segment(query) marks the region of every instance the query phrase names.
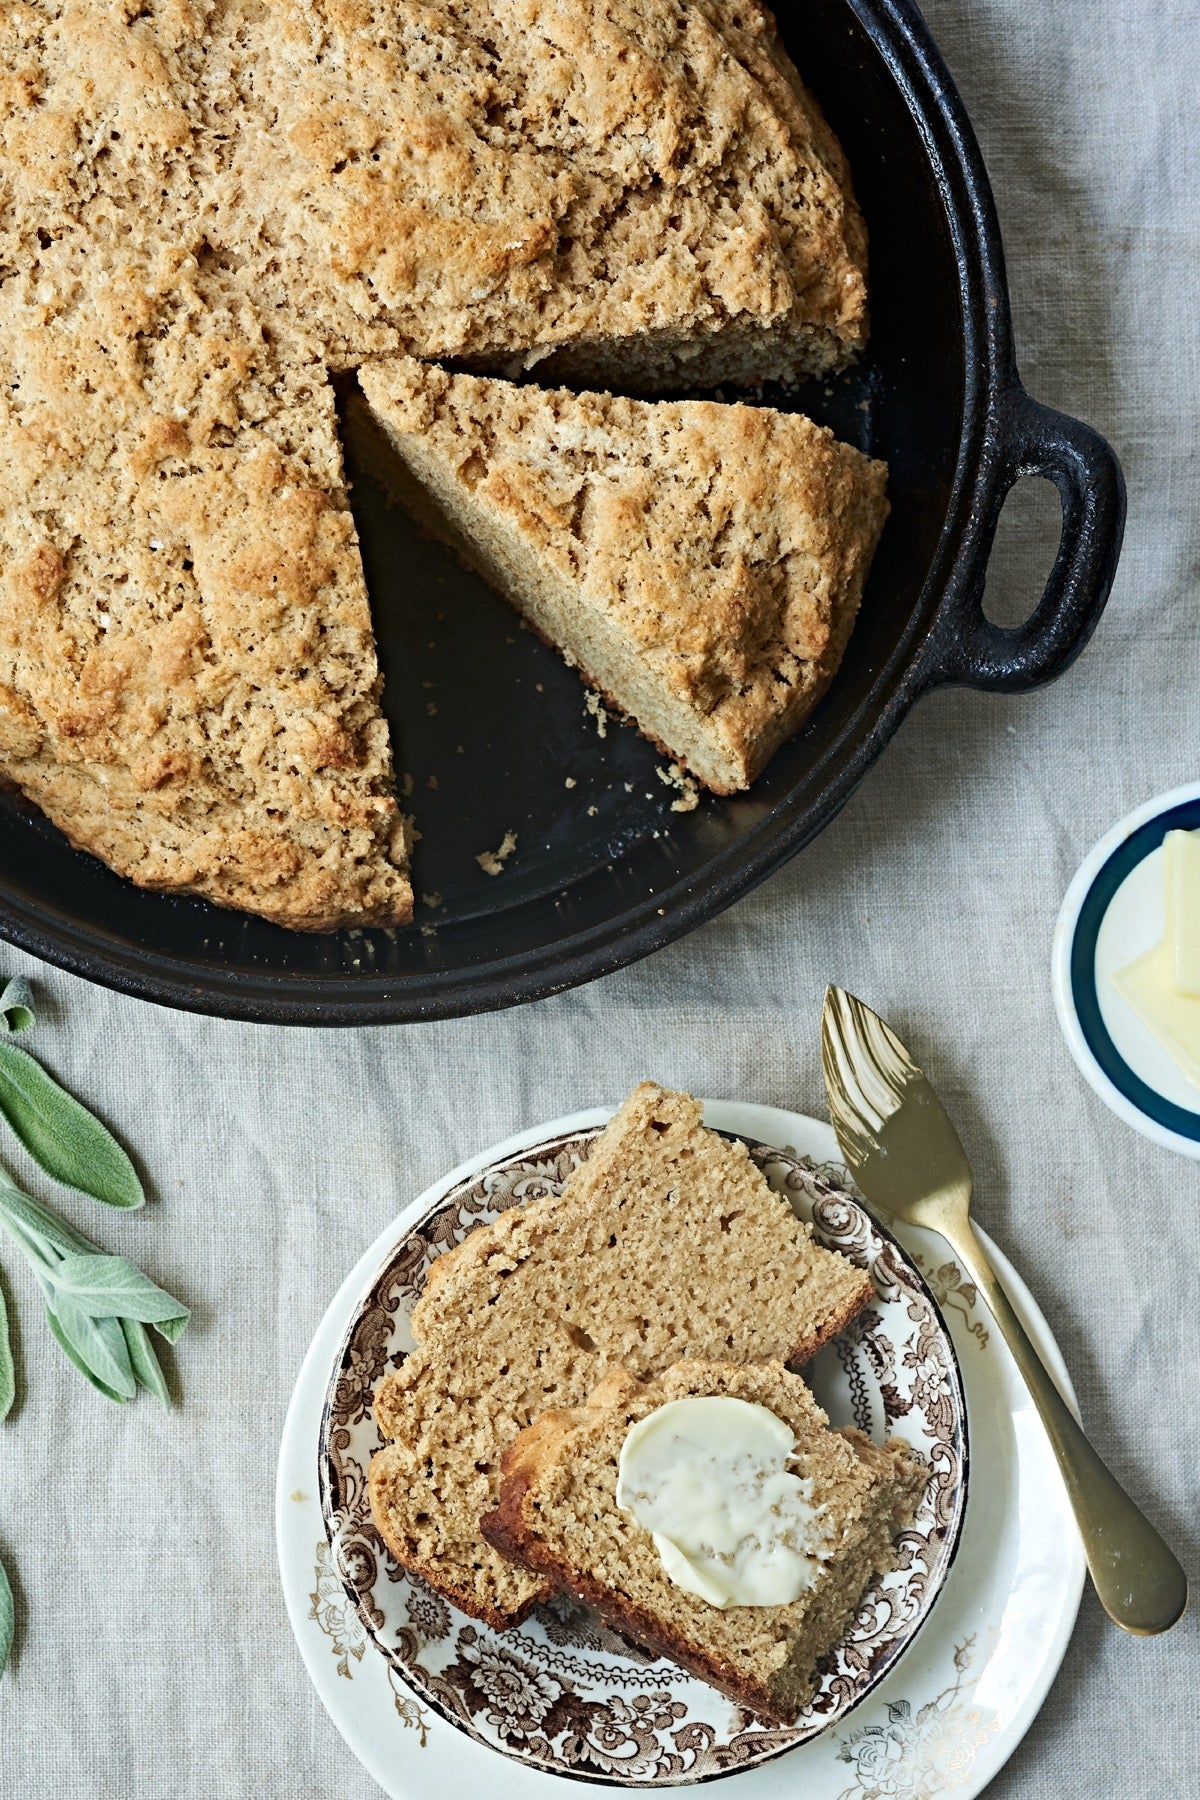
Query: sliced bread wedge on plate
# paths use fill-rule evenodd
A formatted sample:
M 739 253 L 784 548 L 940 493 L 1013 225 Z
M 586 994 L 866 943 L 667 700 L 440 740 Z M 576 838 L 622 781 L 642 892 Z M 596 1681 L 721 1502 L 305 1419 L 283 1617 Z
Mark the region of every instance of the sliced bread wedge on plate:
M 852 1428 L 834 1432 L 801 1378 L 777 1363 L 742 1367 L 698 1360 L 679 1362 L 649 1385 L 617 1371 L 599 1385 L 583 1408 L 548 1412 L 523 1431 L 504 1455 L 498 1507 L 480 1523 L 488 1542 L 527 1568 L 594 1607 L 623 1633 L 685 1667 L 755 1712 L 789 1723 L 816 1689 L 818 1663 L 846 1631 L 870 1582 L 895 1562 L 897 1535 L 913 1520 L 930 1471 L 898 1438 L 880 1446 Z M 651 1532 L 619 1504 L 618 1478 L 623 1444 L 632 1427 L 672 1401 L 699 1396 L 733 1398 L 767 1409 L 795 1434 L 789 1467 L 803 1484 L 813 1511 L 810 1583 L 788 1604 L 719 1606 L 679 1586 L 667 1572 Z
M 370 1464 L 370 1502 L 375 1525 L 399 1562 L 469 1613 L 499 1628 L 516 1622 L 552 1590 L 546 1578 L 513 1565 L 481 1538 L 478 1520 L 498 1503 L 501 1453 L 532 1420 L 549 1409 L 580 1405 L 605 1374 L 618 1367 L 645 1379 L 681 1359 L 803 1362 L 849 1322 L 875 1292 L 866 1273 L 813 1241 L 811 1229 L 769 1185 L 744 1146 L 705 1129 L 697 1100 L 646 1082 L 632 1093 L 559 1194 L 537 1198 L 476 1229 L 433 1263 L 411 1321 L 415 1350 L 375 1391 L 374 1416 L 388 1442 Z

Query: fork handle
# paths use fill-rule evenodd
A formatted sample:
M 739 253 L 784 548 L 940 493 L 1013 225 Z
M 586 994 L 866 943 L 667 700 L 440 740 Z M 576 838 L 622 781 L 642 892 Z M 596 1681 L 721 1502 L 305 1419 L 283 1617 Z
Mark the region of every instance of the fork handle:
M 1114 1623 L 1133 1634 L 1152 1635 L 1169 1629 L 1181 1618 L 1188 1601 L 1188 1583 L 1182 1567 L 1160 1535 L 1102 1461 L 1065 1403 L 1012 1306 L 969 1222 L 951 1234 L 941 1221 L 940 1226 L 990 1308 L 1034 1400 L 1060 1467 L 1081 1534 L 1090 1575 L 1103 1608 Z

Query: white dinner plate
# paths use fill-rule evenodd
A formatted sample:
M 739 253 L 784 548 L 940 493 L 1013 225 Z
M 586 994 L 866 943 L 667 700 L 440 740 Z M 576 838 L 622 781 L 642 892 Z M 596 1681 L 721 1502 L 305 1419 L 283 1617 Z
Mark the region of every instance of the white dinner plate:
M 1033 1719 L 1063 1656 L 1081 1594 L 1085 1566 L 1063 1486 L 1030 1400 L 1005 1348 L 939 1238 L 905 1227 L 896 1232 L 934 1291 L 955 1346 L 965 1388 L 973 1481 L 956 1557 L 928 1624 L 862 1700 L 796 1747 L 728 1775 L 742 1800 L 793 1800 L 800 1780 L 807 1800 L 865 1800 L 873 1794 L 977 1793 L 1000 1767 Z M 381 1651 L 366 1570 L 355 1602 L 331 1555 L 320 1496 L 327 1393 L 348 1332 L 397 1240 L 449 1190 L 517 1152 L 594 1126 L 608 1115 L 591 1111 L 523 1133 L 454 1170 L 406 1210 L 364 1255 L 335 1298 L 308 1351 L 289 1410 L 277 1474 L 277 1532 L 282 1579 L 293 1629 L 317 1692 L 354 1754 L 394 1800 L 440 1800 L 457 1792 L 526 1800 L 551 1790 L 580 1792 L 579 1779 L 513 1760 L 450 1722 L 405 1678 L 399 1658 Z M 849 1186 L 828 1124 L 751 1104 L 706 1103 L 706 1123 L 808 1158 Z M 1001 1275 L 1038 1346 L 1068 1394 L 1069 1382 L 1044 1320 L 1004 1258 L 997 1257 Z M 503 1702 L 505 1670 L 488 1666 L 479 1678 Z M 616 1796 L 629 1790 L 591 1773 L 591 1791 Z M 494 1708 L 484 1697 L 476 1723 L 483 1728 Z

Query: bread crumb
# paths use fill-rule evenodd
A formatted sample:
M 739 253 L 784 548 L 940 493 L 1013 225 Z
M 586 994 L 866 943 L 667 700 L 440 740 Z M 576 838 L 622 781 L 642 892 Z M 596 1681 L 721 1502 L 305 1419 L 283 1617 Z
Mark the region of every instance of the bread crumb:
M 436 703 L 432 702 L 428 702 L 426 706 L 426 712 L 429 717 L 433 717 L 437 715 L 438 709 Z
M 517 834 L 507 830 L 496 852 L 487 851 L 476 856 L 475 860 L 484 872 L 493 876 L 501 873 L 505 862 L 515 850 L 517 842 Z
M 567 777 L 565 780 L 565 787 L 568 789 L 573 789 L 577 785 L 576 778 L 572 777 Z
M 658 766 L 656 772 L 660 780 L 666 785 L 676 787 L 679 791 L 679 797 L 671 804 L 671 811 L 679 813 L 689 812 L 695 809 L 700 801 L 697 785 L 678 762 L 666 766 Z
M 414 778 L 411 773 L 405 771 L 401 778 L 400 788 L 401 796 L 406 799 L 411 797 L 414 791 L 415 785 Z
M 590 690 L 585 694 L 585 709 L 596 721 L 598 735 L 601 739 L 606 738 L 609 716 L 604 706 L 600 695 L 594 691 Z
M 438 777 L 434 775 L 430 775 L 427 779 L 427 788 L 433 791 L 437 791 L 439 787 L 439 782 Z
M 434 911 L 443 906 L 443 895 L 439 892 L 435 891 L 430 893 L 421 895 L 422 904 Z

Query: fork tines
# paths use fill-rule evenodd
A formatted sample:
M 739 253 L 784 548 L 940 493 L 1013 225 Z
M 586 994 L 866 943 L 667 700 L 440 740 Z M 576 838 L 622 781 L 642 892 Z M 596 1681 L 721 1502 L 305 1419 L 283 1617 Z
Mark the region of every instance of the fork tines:
M 849 991 L 832 984 L 827 988 L 822 1018 L 822 1058 L 831 1114 L 839 1136 L 848 1137 L 861 1147 L 863 1156 L 877 1148 L 882 1128 L 901 1103 L 911 1082 L 924 1078 L 899 1039 L 882 1018 Z

